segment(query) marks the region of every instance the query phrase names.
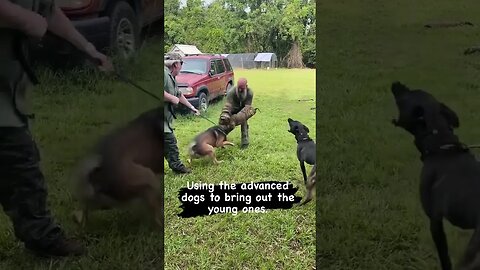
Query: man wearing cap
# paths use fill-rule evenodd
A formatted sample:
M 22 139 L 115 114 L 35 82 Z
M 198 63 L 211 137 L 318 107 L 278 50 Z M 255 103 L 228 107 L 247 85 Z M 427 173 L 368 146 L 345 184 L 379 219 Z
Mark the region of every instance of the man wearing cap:
M 196 116 L 200 114 L 198 110 L 191 104 L 188 101 L 183 94 L 178 88 L 175 78 L 179 73 L 182 67 L 183 63 L 180 55 L 176 53 L 169 53 L 165 55 L 164 66 L 164 138 L 165 142 L 164 147 L 165 158 L 167 159 L 169 166 L 174 173 L 184 174 L 192 172 L 181 161 L 179 157 L 179 152 L 176 138 L 173 131 L 174 131 L 173 121 L 175 117 L 174 106 L 180 103 L 184 105 L 194 112 Z
M 219 122 L 220 124 L 227 122 L 232 118 L 234 119 L 236 125 L 241 125 L 241 148 L 244 149 L 248 147 L 249 143 L 248 129 L 248 125 L 247 120 L 255 114 L 255 110 L 252 108 L 253 94 L 252 88 L 248 87 L 247 80 L 244 78 L 240 78 L 237 83 L 237 86 L 233 86 L 228 90 L 227 95 L 226 102 L 222 111 Z
M 38 255 L 51 257 L 75 255 L 80 255 L 85 251 L 83 245 L 77 241 L 66 237 L 63 230 L 54 220 L 46 204 L 47 192 L 43 173 L 40 168 L 40 157 L 38 149 L 30 130 L 30 120 L 33 116 L 27 97 L 36 79 L 28 64 L 28 53 L 27 38 L 39 40 L 44 36 L 47 30 L 67 40 L 77 48 L 100 62 L 100 69 L 107 71 L 112 69 L 111 63 L 106 56 L 98 52 L 74 27 L 70 21 L 56 5 L 53 0 L 0 0 L 0 203 L 12 222 L 15 236 L 23 242 L 26 248 Z

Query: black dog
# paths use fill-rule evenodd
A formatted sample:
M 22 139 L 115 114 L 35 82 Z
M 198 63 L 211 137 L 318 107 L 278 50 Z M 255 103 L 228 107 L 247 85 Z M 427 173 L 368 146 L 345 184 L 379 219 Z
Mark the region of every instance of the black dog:
M 450 270 L 452 267 L 448 252 L 448 247 L 443 225 L 443 218 L 447 219 L 450 223 L 463 229 L 471 229 L 475 230 L 466 250 L 464 257 L 460 265 L 460 269 L 480 269 L 479 255 L 480 251 L 480 164 L 466 146 L 461 143 L 452 130 L 459 127 L 459 120 L 455 112 L 429 94 L 421 90 L 412 90 L 398 82 L 394 82 L 391 87 L 399 112 L 399 120 L 392 120 L 393 124 L 406 130 L 415 137 L 415 145 L 421 154 L 423 165 L 420 188 L 421 202 L 424 210 L 430 221 L 430 231 L 436 246 L 441 264 L 443 270 Z
M 313 195 L 313 190 L 316 180 L 316 145 L 314 141 L 308 136 L 309 131 L 308 127 L 307 127 L 300 122 L 288 118 L 288 121 L 290 128 L 289 132 L 295 135 L 297 142 L 297 157 L 299 161 L 307 191 L 307 195 L 305 201 L 299 205 L 305 204 L 311 200 Z M 309 175 L 308 180 L 307 178 L 305 166 L 305 162 L 310 165 L 314 165 Z

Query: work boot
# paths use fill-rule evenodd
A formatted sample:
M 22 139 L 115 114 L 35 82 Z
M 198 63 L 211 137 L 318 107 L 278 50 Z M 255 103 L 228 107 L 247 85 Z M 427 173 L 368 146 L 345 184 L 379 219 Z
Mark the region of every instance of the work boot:
M 67 239 L 62 237 L 51 245 L 46 248 L 40 248 L 30 247 L 26 245 L 26 248 L 32 252 L 36 255 L 42 257 L 57 257 L 78 256 L 82 255 L 86 252 L 84 245 L 77 241 L 72 239 Z
M 177 174 L 187 174 L 191 173 L 191 169 L 188 168 L 182 164 L 182 165 L 176 168 L 172 168 L 172 171 Z
M 240 148 L 242 149 L 246 149 L 248 147 L 249 143 L 248 128 L 249 128 L 248 123 L 245 122 L 245 123 L 241 125 L 241 144 Z
M 174 173 L 183 174 L 190 173 L 191 171 L 190 169 L 186 168 L 184 164 L 182 162 L 179 157 L 179 152 L 177 144 L 177 141 L 173 133 L 164 133 L 164 157 L 166 158 L 170 168 L 171 168 Z

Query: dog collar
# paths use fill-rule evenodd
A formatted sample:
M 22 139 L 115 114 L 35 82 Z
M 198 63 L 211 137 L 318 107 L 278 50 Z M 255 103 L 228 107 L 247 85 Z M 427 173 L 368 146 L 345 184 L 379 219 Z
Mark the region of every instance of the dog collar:
M 307 135 L 309 134 L 300 133 L 299 136 L 303 136 L 301 138 L 297 138 L 297 136 L 295 136 L 297 141 L 297 142 L 312 141 L 312 139 Z
M 436 154 L 460 153 L 465 152 L 469 152 L 469 147 L 462 143 L 452 143 L 448 144 L 445 144 L 440 146 L 436 149 L 432 150 L 424 150 L 420 153 L 422 154 L 421 158 L 423 161 L 426 157 L 435 155 Z
M 226 132 L 220 128 L 218 128 L 216 129 L 224 135 L 227 136 Z
M 312 139 L 311 138 L 307 136 L 308 137 L 304 137 L 300 139 L 297 139 L 297 142 L 312 141 Z

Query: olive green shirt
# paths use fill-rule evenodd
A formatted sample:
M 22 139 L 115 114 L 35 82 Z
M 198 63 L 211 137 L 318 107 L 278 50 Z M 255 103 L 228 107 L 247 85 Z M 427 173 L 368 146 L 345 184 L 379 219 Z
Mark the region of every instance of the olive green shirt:
M 237 95 L 237 86 L 232 86 L 228 91 L 227 93 L 226 100 L 227 103 L 231 104 L 231 114 L 235 114 L 237 113 L 243 108 L 247 105 L 251 106 L 253 101 L 253 92 L 251 88 L 247 86 L 246 92 L 242 93 L 240 92 L 239 91 Z
M 169 69 L 165 66 L 164 67 L 164 91 L 165 91 L 177 97 L 181 97 L 181 93 L 178 87 L 177 83 L 175 79 L 172 75 Z M 173 113 L 175 108 L 173 104 L 169 102 L 165 101 L 164 102 L 164 133 L 172 133 L 174 129 L 173 123 L 174 117 Z
M 31 83 L 15 53 L 16 38 L 20 35 L 26 35 L 16 30 L 0 26 L 0 127 L 18 127 L 26 125 L 25 116 L 31 113 L 31 108 L 28 97 L 32 87 Z M 54 10 L 55 6 L 54 0 L 10 0 L 11 2 L 24 8 L 35 12 L 43 16 L 48 20 L 51 16 Z M 25 43 L 22 44 L 26 56 L 28 54 L 28 49 Z

